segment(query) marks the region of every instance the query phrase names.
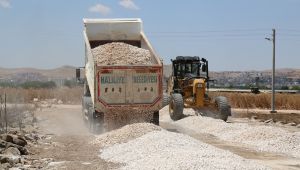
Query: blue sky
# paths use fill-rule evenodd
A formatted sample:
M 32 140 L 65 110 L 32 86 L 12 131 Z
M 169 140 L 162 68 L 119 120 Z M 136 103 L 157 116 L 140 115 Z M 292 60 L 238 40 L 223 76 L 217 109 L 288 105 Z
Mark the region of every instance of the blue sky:
M 144 30 L 158 54 L 162 57 L 165 63 L 170 63 L 170 59 L 178 55 L 190 55 L 203 57 L 209 59 L 210 70 L 218 71 L 227 70 L 260 70 L 271 69 L 272 53 L 272 43 L 263 38 L 271 36 L 272 28 L 277 29 L 276 68 L 300 68 L 300 0 L 188 0 L 184 1 L 174 0 L 89 0 L 82 1 L 42 0 L 0 0 L 0 60 L 0 67 L 6 67 L 10 68 L 19 67 L 52 68 L 64 65 L 83 66 L 84 50 L 82 34 L 83 27 L 82 18 L 122 18 L 135 17 L 142 18 L 144 25 Z

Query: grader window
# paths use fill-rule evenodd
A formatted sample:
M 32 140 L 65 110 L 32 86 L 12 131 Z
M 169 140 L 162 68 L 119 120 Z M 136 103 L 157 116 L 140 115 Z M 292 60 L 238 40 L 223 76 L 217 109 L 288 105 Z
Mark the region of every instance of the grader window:
M 191 69 L 192 71 L 192 67 L 191 64 L 185 64 L 185 74 L 192 73 Z
M 180 64 L 174 64 L 174 76 L 181 76 L 182 74 L 182 70 L 184 70 L 184 67 Z
M 184 64 L 180 64 L 180 71 L 179 69 L 180 74 L 178 75 L 183 76 L 184 75 L 185 69 L 185 65 Z
M 200 75 L 200 64 L 198 63 L 183 63 L 181 64 L 174 64 L 174 76 L 184 77 L 187 73 L 188 74 L 192 75 L 196 77 Z
M 200 70 L 200 65 L 197 63 L 193 63 L 192 66 L 192 72 L 191 73 L 198 76 L 200 75 L 200 71 L 199 68 Z
M 184 70 L 183 75 L 189 74 L 190 75 L 194 77 L 200 76 L 199 75 L 199 68 L 200 68 L 198 63 L 188 63 L 184 64 L 185 66 L 185 72 Z

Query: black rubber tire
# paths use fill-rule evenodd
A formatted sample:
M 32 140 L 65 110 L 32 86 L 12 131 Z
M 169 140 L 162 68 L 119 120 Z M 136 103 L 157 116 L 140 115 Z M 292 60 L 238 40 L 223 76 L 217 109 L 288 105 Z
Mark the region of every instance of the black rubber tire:
M 92 109 L 89 109 L 88 118 L 88 128 L 90 133 L 94 133 L 94 123 L 95 121 L 93 117 L 93 113 Z
M 164 107 L 168 105 L 169 105 L 170 99 L 170 95 L 166 93 L 163 93 L 163 103 L 162 107 Z
M 99 134 L 104 132 L 103 123 L 103 118 L 102 116 L 104 115 L 97 117 L 95 115 L 95 111 L 92 109 L 90 109 L 89 112 L 88 122 L 88 126 L 89 132 L 95 134 Z
M 218 119 L 223 119 L 221 120 L 227 121 L 229 115 L 230 117 L 231 113 L 231 107 L 228 102 L 227 98 L 223 96 L 219 96 L 215 98 L 215 103 L 217 107 L 218 111 L 218 115 L 216 115 Z
M 151 123 L 155 124 L 155 125 L 159 126 L 159 111 L 155 111 L 153 114 L 153 119 L 152 117 Z
M 92 105 L 92 101 L 91 97 L 85 96 L 83 96 L 82 99 L 82 117 L 84 122 L 87 127 L 89 126 L 89 122 L 88 121 L 90 112 L 92 111 L 91 107 Z
M 178 93 L 175 93 L 171 95 L 169 106 L 169 112 L 171 119 L 175 121 L 180 119 L 184 117 L 183 111 L 184 107 L 184 104 L 182 95 Z

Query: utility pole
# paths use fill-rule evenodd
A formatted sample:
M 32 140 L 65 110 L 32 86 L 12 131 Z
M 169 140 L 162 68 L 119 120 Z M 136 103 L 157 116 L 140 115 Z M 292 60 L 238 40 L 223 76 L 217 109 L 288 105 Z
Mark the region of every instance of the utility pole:
M 6 92 L 4 95 L 4 106 L 5 120 L 6 124 L 5 125 L 5 131 L 7 135 L 8 132 L 8 125 L 7 112 L 7 104 L 6 106 L 7 99 Z
M 269 112 L 273 113 L 276 113 L 275 108 L 275 48 L 276 34 L 276 30 L 274 29 L 272 29 L 273 33 L 273 59 L 272 74 L 272 102 L 271 111 Z
M 276 30 L 274 29 L 272 29 L 272 38 L 264 38 L 270 41 L 272 41 L 273 45 L 273 52 L 272 67 L 272 94 L 271 105 L 271 109 L 270 113 L 275 113 L 278 111 L 275 111 L 275 47 L 276 43 L 275 45 L 276 39 Z

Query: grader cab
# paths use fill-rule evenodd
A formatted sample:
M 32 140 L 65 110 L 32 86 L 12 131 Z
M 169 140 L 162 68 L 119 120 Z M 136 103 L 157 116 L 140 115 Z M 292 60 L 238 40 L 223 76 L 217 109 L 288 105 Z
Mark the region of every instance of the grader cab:
M 208 61 L 204 58 L 185 56 L 178 56 L 175 60 L 171 60 L 172 62 L 172 75 L 168 81 L 168 93 L 170 96 L 169 109 L 170 117 L 174 120 L 178 120 L 184 117 L 183 110 L 185 108 L 192 108 L 196 109 L 199 113 L 226 121 L 231 114 L 231 108 L 227 101 L 225 97 L 221 96 L 211 99 L 208 95 L 209 82 L 208 65 Z

